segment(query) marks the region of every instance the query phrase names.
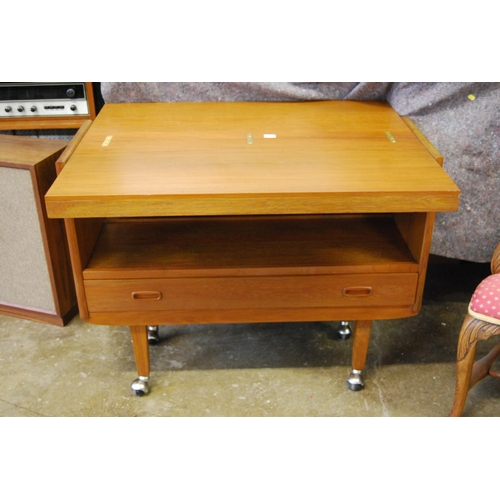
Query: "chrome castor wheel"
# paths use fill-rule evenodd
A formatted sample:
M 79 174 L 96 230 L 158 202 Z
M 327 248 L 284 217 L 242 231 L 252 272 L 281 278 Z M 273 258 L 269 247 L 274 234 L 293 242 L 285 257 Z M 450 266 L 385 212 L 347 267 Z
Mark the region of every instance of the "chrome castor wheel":
M 350 326 L 348 321 L 341 321 L 340 324 L 336 330 L 329 334 L 328 333 L 328 338 L 333 339 L 331 340 L 343 341 L 348 340 L 352 335 L 352 330 Z
M 364 383 L 361 370 L 357 370 L 353 369 L 350 375 L 346 381 L 348 388 L 352 391 L 358 391 L 364 388 Z
M 149 345 L 156 345 L 160 342 L 159 335 L 159 330 L 158 326 L 147 326 L 148 342 Z
M 149 385 L 149 377 L 140 376 L 132 382 L 131 387 L 133 394 L 137 396 L 143 396 L 149 393 L 150 390 Z

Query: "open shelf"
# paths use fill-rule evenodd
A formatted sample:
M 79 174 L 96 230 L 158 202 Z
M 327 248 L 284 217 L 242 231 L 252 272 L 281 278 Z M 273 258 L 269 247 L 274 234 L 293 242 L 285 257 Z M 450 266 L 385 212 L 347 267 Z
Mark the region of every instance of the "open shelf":
M 89 262 L 83 274 L 85 280 L 111 279 L 225 276 L 367 273 L 407 273 L 418 272 L 418 265 L 412 256 L 391 215 L 353 215 L 329 216 L 310 216 L 189 217 L 184 218 L 116 219 L 107 220 L 104 224 Z

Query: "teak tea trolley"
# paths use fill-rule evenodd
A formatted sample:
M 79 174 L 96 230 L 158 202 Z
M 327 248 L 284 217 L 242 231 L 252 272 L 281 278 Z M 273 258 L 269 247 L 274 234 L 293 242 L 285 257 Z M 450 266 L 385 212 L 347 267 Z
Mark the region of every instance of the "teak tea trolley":
M 65 219 L 81 317 L 92 324 L 130 325 L 138 376 L 131 386 L 136 395 L 149 393 L 149 342 L 154 342 L 158 324 L 173 324 L 308 321 L 341 321 L 340 337 L 346 337 L 352 324 L 352 371 L 347 381 L 350 390 L 361 390 L 372 320 L 413 317 L 420 309 L 436 211 L 456 211 L 460 191 L 442 168 L 442 157 L 409 120 L 399 116 L 386 102 L 325 101 L 321 102 L 254 102 L 106 104 L 94 122 L 83 126 L 58 162 L 59 175 L 45 198 L 49 217 Z

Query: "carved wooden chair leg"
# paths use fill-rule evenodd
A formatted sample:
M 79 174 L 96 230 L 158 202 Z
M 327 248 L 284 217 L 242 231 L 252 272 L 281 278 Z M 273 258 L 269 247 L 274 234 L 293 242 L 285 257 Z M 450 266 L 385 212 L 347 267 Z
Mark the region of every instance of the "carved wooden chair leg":
M 349 389 L 353 391 L 357 391 L 363 389 L 364 385 L 364 381 L 362 375 L 362 371 L 365 366 L 369 342 L 372 322 L 371 320 L 365 320 L 361 321 L 356 321 L 354 325 L 352 355 L 352 371 L 346 382 Z
M 494 335 L 500 334 L 500 326 L 475 318 L 467 313 L 460 332 L 457 353 L 457 363 L 456 367 L 457 371 L 455 393 L 453 406 L 449 416 L 454 416 L 458 417 L 462 414 L 470 388 L 480 380 L 484 378 L 490 373 L 490 369 L 495 359 L 500 353 L 500 346 L 496 346 L 489 354 L 475 363 L 474 362 L 478 340 L 485 340 Z M 492 372 L 493 377 L 496 372 Z
M 491 367 L 496 359 L 500 354 L 500 344 L 497 344 L 488 354 L 479 360 L 475 362 L 472 372 L 470 383 L 470 388 L 477 382 L 489 375 L 496 378 L 500 378 L 500 371 L 492 370 Z M 500 334 L 500 325 L 498 328 L 498 334 Z
M 148 333 L 147 326 L 130 326 L 134 354 L 138 376 L 139 377 L 132 382 L 131 387 L 133 393 L 138 396 L 143 396 L 149 393 L 149 383 L 150 367 L 149 352 Z
M 477 339 L 471 339 L 471 332 L 474 324 L 480 321 L 467 314 L 460 331 L 457 351 L 456 372 L 456 383 L 453 407 L 449 416 L 461 416 L 470 386 L 470 382 L 475 356 L 477 345 Z

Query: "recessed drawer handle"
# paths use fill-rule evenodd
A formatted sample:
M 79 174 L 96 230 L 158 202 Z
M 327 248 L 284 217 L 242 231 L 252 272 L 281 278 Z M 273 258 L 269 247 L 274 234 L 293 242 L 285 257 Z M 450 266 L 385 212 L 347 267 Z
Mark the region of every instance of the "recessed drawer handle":
M 356 287 L 347 287 L 343 289 L 343 294 L 347 296 L 354 297 L 366 297 L 372 294 L 372 288 L 367 286 L 358 286 Z
M 162 293 L 159 291 L 135 291 L 137 292 L 132 292 L 132 298 L 138 300 L 160 300 L 162 297 Z

